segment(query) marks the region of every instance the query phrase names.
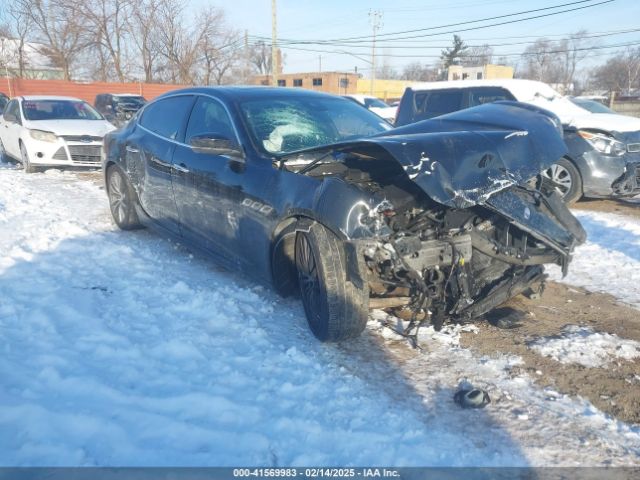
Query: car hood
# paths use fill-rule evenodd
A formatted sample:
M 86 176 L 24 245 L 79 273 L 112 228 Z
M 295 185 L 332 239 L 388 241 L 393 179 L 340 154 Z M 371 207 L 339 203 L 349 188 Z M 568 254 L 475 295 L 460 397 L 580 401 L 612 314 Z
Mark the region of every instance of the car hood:
M 640 118 L 616 114 L 600 113 L 591 113 L 574 117 L 569 120 L 569 125 L 579 129 L 595 129 L 610 132 L 631 132 L 640 131 Z
M 369 110 L 386 119 L 395 119 L 396 114 L 397 110 L 397 107 L 373 107 L 369 108 Z
M 464 208 L 483 203 L 492 195 L 513 185 L 525 183 L 566 154 L 567 150 L 560 133 L 561 129 L 558 118 L 533 106 L 514 102 L 500 102 L 487 104 L 398 128 L 356 141 L 335 144 L 293 153 L 284 158 L 293 157 L 309 151 L 330 152 L 337 158 L 340 153 L 354 153 L 366 158 L 386 159 L 397 162 L 411 179 L 432 199 L 442 204 L 456 208 Z
M 26 127 L 32 129 L 37 129 L 52 132 L 59 136 L 73 136 L 84 135 L 102 137 L 107 133 L 116 129 L 112 124 L 105 120 L 38 120 L 25 122 Z

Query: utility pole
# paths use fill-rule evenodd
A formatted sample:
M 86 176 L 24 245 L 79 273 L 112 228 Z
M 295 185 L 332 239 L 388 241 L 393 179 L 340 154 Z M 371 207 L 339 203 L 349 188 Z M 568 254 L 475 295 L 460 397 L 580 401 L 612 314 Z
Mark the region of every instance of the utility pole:
M 271 64 L 272 68 L 272 86 L 278 86 L 278 73 L 279 65 L 278 67 L 277 36 L 277 17 L 276 0 L 272 0 L 272 43 L 271 54 L 272 60 Z
M 244 75 L 243 82 L 248 85 L 250 82 L 251 71 L 250 62 L 249 46 L 248 39 L 248 31 L 249 30 L 245 29 L 244 36 Z
M 372 27 L 373 32 L 372 43 L 372 53 L 371 66 L 372 70 L 371 77 L 370 94 L 374 96 L 374 87 L 376 72 L 375 50 L 376 34 L 378 30 L 382 27 L 382 12 L 378 10 L 369 10 L 369 20 Z

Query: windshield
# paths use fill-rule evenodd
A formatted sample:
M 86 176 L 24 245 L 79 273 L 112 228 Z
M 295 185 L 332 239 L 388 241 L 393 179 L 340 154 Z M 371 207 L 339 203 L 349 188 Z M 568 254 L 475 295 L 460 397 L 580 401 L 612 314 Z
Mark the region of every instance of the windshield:
M 389 105 L 388 105 L 382 101 L 376 98 L 365 98 L 364 100 L 366 108 L 389 108 Z
M 101 120 L 104 118 L 87 103 L 83 101 L 73 100 L 24 100 L 22 103 L 22 108 L 25 119 L 34 121 L 41 120 Z
M 615 112 L 601 103 L 596 101 L 587 99 L 583 99 L 571 98 L 571 101 L 577 105 L 592 113 L 602 113 L 615 114 Z
M 114 96 L 113 101 L 116 106 L 123 106 L 125 105 L 129 107 L 138 109 L 142 107 L 146 102 L 144 98 L 140 96 Z
M 390 125 L 378 116 L 346 99 L 329 97 L 321 98 L 282 98 L 254 100 L 241 103 L 240 108 L 252 139 L 259 148 L 269 154 L 281 155 L 299 150 L 327 145 L 351 139 L 366 137 L 391 129 Z

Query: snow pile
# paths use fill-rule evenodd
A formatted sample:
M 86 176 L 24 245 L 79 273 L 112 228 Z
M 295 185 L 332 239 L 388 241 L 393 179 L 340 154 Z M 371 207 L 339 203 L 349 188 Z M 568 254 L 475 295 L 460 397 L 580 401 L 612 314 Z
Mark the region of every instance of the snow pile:
M 220 466 L 241 465 L 357 465 L 432 466 L 625 465 L 639 462 L 640 430 L 607 417 L 579 398 L 552 397 L 513 369 L 521 360 L 514 356 L 478 357 L 458 346 L 456 331 L 436 333 L 426 329 L 421 351 L 408 348 L 404 342 L 389 341 L 377 334 L 379 324 L 374 320 L 360 339 L 340 345 L 320 345 L 309 332 L 300 302 L 282 299 L 243 277 L 219 270 L 214 264 L 149 231 L 119 232 L 111 223 L 106 198 L 98 180 L 86 182 L 84 174 L 53 172 L 29 175 L 8 168 L 0 171 L 0 465 Z M 493 404 L 482 411 L 461 410 L 452 399 L 462 381 L 488 389 Z
M 576 211 L 571 212 L 579 219 L 588 234 L 586 243 L 576 248 L 573 260 L 569 266 L 569 274 L 563 280 L 560 268 L 556 266 L 545 267 L 552 280 L 583 287 L 591 291 L 609 293 L 627 304 L 640 308 L 640 220 L 634 218 L 608 213 Z
M 528 345 L 534 350 L 544 356 L 550 357 L 562 363 L 574 363 L 589 367 L 603 367 L 617 359 L 630 360 L 640 357 L 640 343 L 635 341 L 620 338 L 616 335 L 605 333 L 596 333 L 589 327 L 570 325 L 564 328 L 560 336 L 544 338 L 533 341 Z

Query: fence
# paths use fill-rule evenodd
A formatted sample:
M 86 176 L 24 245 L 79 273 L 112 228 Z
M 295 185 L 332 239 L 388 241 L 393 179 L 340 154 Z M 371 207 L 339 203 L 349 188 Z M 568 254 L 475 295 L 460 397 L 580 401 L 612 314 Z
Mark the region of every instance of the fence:
M 613 106 L 613 110 L 618 113 L 623 115 L 627 115 L 631 116 L 640 117 L 640 101 L 616 101 Z
M 58 95 L 76 97 L 93 104 L 96 96 L 101 93 L 127 93 L 141 95 L 150 100 L 166 92 L 187 87 L 183 85 L 156 84 L 140 83 L 112 83 L 104 82 L 84 83 L 59 80 L 37 80 L 14 78 L 5 78 L 0 81 L 0 90 L 10 96 L 27 95 Z

